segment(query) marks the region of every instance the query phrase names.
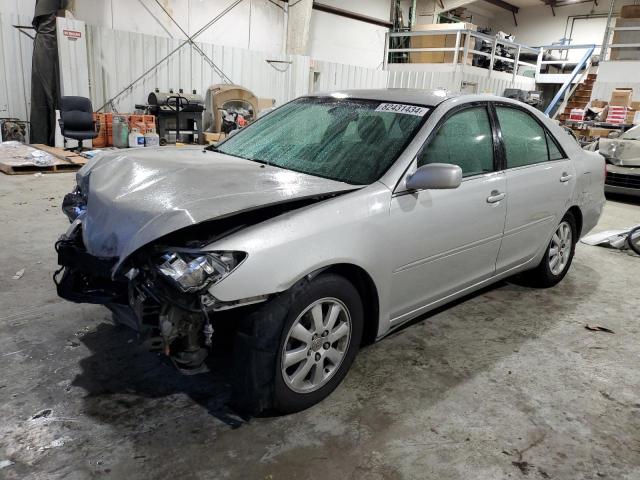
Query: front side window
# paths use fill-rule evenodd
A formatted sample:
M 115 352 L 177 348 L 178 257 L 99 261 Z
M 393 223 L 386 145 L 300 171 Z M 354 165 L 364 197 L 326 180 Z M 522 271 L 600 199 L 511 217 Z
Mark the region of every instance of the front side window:
M 425 107 L 386 103 L 375 101 L 320 97 L 316 98 L 302 98 L 285 105 L 252 124 L 218 146 L 219 152 L 299 172 L 353 184 L 366 185 L 377 181 L 394 162 L 419 129 L 429 110 Z
M 454 164 L 460 166 L 464 177 L 485 173 L 493 171 L 493 145 L 491 125 L 486 107 L 475 107 L 462 110 L 448 118 L 418 157 L 418 167 L 430 163 L 441 163 Z
M 496 111 L 506 152 L 507 168 L 513 168 L 545 162 L 549 160 L 549 153 L 547 147 L 547 134 L 543 127 L 529 114 L 521 110 L 514 108 L 500 106 L 496 106 Z

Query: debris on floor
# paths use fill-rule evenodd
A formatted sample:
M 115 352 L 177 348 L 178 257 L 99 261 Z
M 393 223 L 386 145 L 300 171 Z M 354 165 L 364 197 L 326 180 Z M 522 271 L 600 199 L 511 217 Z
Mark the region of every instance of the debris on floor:
M 25 268 L 18 270 L 12 277 L 13 280 L 17 280 L 21 278 L 24 274 L 25 272 Z
M 40 411 L 31 417 L 34 420 L 40 418 L 45 418 L 49 416 L 52 412 L 52 410 L 50 409 L 45 409 Z
M 597 325 L 595 325 L 585 324 L 585 329 L 592 331 L 598 331 L 615 334 L 615 332 L 612 330 L 608 328 Z
M 626 247 L 627 239 L 629 232 L 635 228 L 640 227 L 640 225 L 636 225 L 628 228 L 613 230 L 607 230 L 587 235 L 580 240 L 582 243 L 593 246 L 604 246 L 618 249 L 622 249 Z

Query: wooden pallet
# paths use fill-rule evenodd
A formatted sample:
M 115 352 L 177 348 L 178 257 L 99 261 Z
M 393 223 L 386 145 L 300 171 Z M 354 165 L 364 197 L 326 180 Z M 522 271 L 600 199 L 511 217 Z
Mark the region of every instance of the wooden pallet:
M 30 174 L 41 173 L 56 173 L 71 172 L 79 170 L 80 165 L 61 161 L 52 165 L 46 166 L 40 166 L 32 164 L 27 164 L 13 165 L 0 161 L 0 171 L 8 175 Z
M 0 159 L 0 171 L 8 175 L 30 174 L 41 173 L 60 173 L 78 171 L 87 161 L 88 159 L 76 153 L 57 148 L 39 144 L 34 144 L 31 147 L 44 151 L 54 156 L 56 160 L 52 165 L 42 166 L 27 162 L 23 162 L 13 159 Z
M 46 152 L 61 160 L 68 162 L 72 164 L 83 166 L 87 162 L 87 158 L 75 152 L 67 151 L 63 149 L 41 144 L 34 144 L 30 146 Z

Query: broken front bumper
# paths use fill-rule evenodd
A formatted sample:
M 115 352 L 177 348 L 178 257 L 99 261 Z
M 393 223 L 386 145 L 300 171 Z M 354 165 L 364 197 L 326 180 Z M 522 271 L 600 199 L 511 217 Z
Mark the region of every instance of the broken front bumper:
M 81 225 L 77 227 L 61 237 L 56 243 L 55 248 L 58 255 L 58 263 L 61 268 L 54 274 L 53 279 L 56 285 L 58 295 L 63 298 L 78 303 L 107 304 L 121 304 L 128 305 L 128 294 L 127 283 L 112 280 L 111 276 L 112 270 L 118 258 L 102 258 L 93 256 L 88 253 L 82 242 Z

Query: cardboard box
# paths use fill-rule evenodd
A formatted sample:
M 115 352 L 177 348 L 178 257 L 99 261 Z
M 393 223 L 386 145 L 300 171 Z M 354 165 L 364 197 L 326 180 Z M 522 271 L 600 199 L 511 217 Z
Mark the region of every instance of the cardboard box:
M 602 109 L 606 107 L 608 104 L 608 102 L 601 100 L 596 100 L 598 99 L 594 100 L 591 100 L 590 105 L 590 107 L 598 108 Z
M 626 5 L 621 8 L 620 13 L 620 17 L 625 19 L 634 18 L 640 18 L 640 5 Z
M 210 143 L 215 143 L 222 140 L 226 138 L 226 134 L 224 133 L 218 133 L 204 132 L 204 138 L 207 143 L 212 144 Z
M 633 95 L 633 88 L 618 88 L 613 90 L 609 105 L 612 106 L 620 106 L 629 107 L 631 104 L 631 99 Z
M 570 113 L 569 120 L 576 121 L 580 121 L 584 120 L 585 113 L 584 109 L 574 108 L 570 110 Z
M 640 60 L 640 48 L 621 48 L 611 47 L 610 60 Z M 640 30 L 634 31 L 614 31 L 612 44 L 636 44 L 640 43 Z M 615 25 L 617 27 L 640 27 L 640 18 L 617 18 Z
M 607 138 L 609 133 L 615 130 L 611 129 L 603 128 L 597 128 L 593 127 L 588 129 L 588 136 L 592 137 L 603 138 Z
M 626 123 L 627 107 L 609 106 L 608 113 L 606 120 L 606 123 L 615 124 L 621 124 Z
M 632 101 L 630 104 L 630 108 L 634 110 L 640 110 L 640 101 Z
M 451 34 L 428 35 L 414 36 L 410 37 L 410 48 L 455 48 L 456 40 L 456 31 L 463 30 L 477 30 L 477 26 L 470 23 L 458 22 L 460 23 L 414 25 L 412 32 L 443 30 L 451 31 Z M 410 63 L 452 63 L 454 58 L 454 51 L 449 52 L 410 52 Z M 467 35 L 462 34 L 460 40 L 460 47 L 464 47 Z M 471 65 L 473 56 L 470 52 L 467 56 L 466 63 Z M 458 55 L 458 63 L 462 63 L 463 52 L 461 50 Z M 469 39 L 470 49 L 474 47 L 474 38 Z

